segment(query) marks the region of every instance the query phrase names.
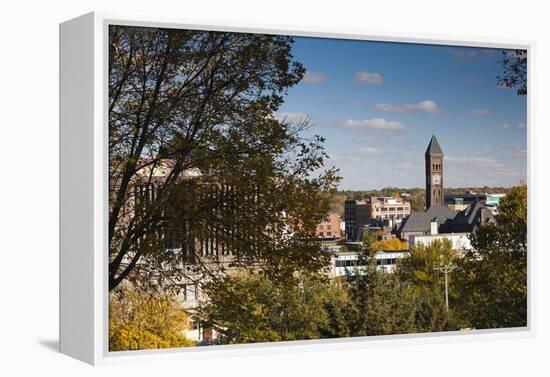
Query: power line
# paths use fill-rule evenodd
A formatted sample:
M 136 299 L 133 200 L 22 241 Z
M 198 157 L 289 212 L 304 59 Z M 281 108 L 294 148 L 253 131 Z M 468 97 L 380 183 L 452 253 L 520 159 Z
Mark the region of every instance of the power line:
M 447 312 L 449 311 L 449 307 L 448 288 L 448 273 L 449 273 L 456 268 L 456 266 L 450 265 L 445 265 L 447 266 L 435 267 L 434 266 L 434 270 L 443 272 L 445 277 L 445 294 L 446 308 Z

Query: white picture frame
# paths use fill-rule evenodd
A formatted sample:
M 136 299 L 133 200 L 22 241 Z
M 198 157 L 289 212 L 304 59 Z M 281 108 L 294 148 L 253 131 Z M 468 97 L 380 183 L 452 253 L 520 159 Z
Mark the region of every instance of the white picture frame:
M 107 199 L 107 115 L 105 109 L 107 101 L 107 31 L 110 24 L 147 26 L 220 31 L 248 32 L 380 41 L 524 49 L 528 50 L 528 87 L 532 81 L 534 41 L 496 40 L 444 37 L 411 33 L 382 33 L 359 30 L 303 28 L 284 25 L 264 25 L 229 23 L 214 23 L 196 24 L 177 19 L 153 17 L 137 17 L 128 15 L 92 12 L 60 24 L 60 352 L 91 364 L 105 364 L 157 358 L 195 358 L 258 354 L 277 352 L 292 352 L 297 348 L 311 350 L 344 349 L 350 347 L 374 347 L 404 343 L 449 342 L 534 336 L 536 332 L 534 270 L 536 254 L 532 232 L 529 230 L 528 279 L 528 327 L 464 332 L 379 336 L 322 340 L 189 348 L 180 349 L 108 352 L 107 245 L 106 241 L 108 204 Z M 529 225 L 535 221 L 536 209 L 532 204 L 537 202 L 533 173 L 535 164 L 532 160 L 536 127 L 531 121 L 532 101 L 529 97 L 527 102 L 528 142 L 528 155 Z

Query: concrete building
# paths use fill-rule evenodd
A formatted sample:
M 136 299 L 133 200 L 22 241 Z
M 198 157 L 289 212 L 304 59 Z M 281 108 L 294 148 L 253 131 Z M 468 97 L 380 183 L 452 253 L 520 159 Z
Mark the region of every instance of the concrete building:
M 461 211 L 467 208 L 469 204 L 463 200 L 465 199 L 461 197 L 454 197 L 447 199 L 447 196 L 445 199 L 445 203 L 447 207 L 448 208 L 453 211 Z
M 336 252 L 332 258 L 332 264 L 331 275 L 335 277 L 340 277 L 350 275 L 365 273 L 366 267 L 361 260 L 361 252 L 355 251 Z M 377 270 L 384 270 L 388 272 L 394 272 L 399 260 L 399 259 L 407 257 L 409 255 L 409 251 L 405 250 L 399 250 L 397 251 L 380 251 L 374 255 Z
M 411 213 L 411 207 L 409 202 L 405 202 L 402 198 L 386 197 L 371 197 L 367 206 L 369 218 L 376 219 L 389 219 L 395 222 L 399 222 Z
M 364 230 L 368 227 L 378 227 L 381 229 L 391 230 L 396 225 L 400 224 L 402 220 L 411 213 L 411 208 L 410 203 L 400 198 L 388 197 L 371 197 L 366 200 L 359 200 L 347 199 L 345 202 L 344 214 L 345 230 L 345 238 L 350 241 L 355 241 L 359 240 Z
M 451 241 L 452 249 L 457 251 L 468 250 L 472 248 L 469 236 L 471 233 L 449 233 L 445 234 L 441 234 L 419 235 L 411 235 L 409 239 L 409 244 L 410 248 L 421 245 L 429 246 L 436 240 L 447 240 Z
M 498 194 L 486 194 L 486 200 L 485 204 L 488 206 L 497 206 L 500 204 L 500 200 L 506 196 L 506 194 L 500 193 Z
M 460 211 L 466 209 L 468 206 L 477 201 L 481 202 L 487 207 L 491 208 L 493 214 L 498 213 L 498 208 L 500 201 L 507 194 L 501 193 L 474 193 L 470 192 L 462 195 L 445 195 L 445 205 L 450 209 L 456 211 Z
M 360 238 L 362 233 L 362 229 L 368 224 L 369 216 L 369 211 L 367 207 L 367 202 L 363 200 L 346 199 L 344 205 L 345 238 L 351 241 L 355 241 Z
M 507 194 L 500 193 L 498 194 L 486 194 L 486 196 L 485 205 L 491 209 L 494 215 L 498 214 L 498 209 L 501 199 L 503 199 L 506 195 Z

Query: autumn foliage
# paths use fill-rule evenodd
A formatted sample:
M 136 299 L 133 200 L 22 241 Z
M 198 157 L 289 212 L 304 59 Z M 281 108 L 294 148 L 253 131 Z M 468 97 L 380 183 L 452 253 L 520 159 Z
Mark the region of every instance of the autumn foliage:
M 391 238 L 384 240 L 376 241 L 372 244 L 372 248 L 375 250 L 407 250 L 408 248 L 408 243 L 397 238 Z
M 109 351 L 115 351 L 169 348 L 194 346 L 194 343 L 185 337 L 184 332 L 190 329 L 190 321 L 182 306 L 172 297 L 155 293 L 145 293 L 128 285 L 110 293 L 109 314 Z

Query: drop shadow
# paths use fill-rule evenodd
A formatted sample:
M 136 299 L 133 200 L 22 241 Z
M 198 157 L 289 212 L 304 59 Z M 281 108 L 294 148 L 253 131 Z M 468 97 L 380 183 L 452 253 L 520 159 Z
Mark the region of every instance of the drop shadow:
M 50 350 L 50 351 L 58 353 L 59 351 L 59 342 L 56 338 L 56 340 L 39 340 L 38 343 L 42 346 Z

